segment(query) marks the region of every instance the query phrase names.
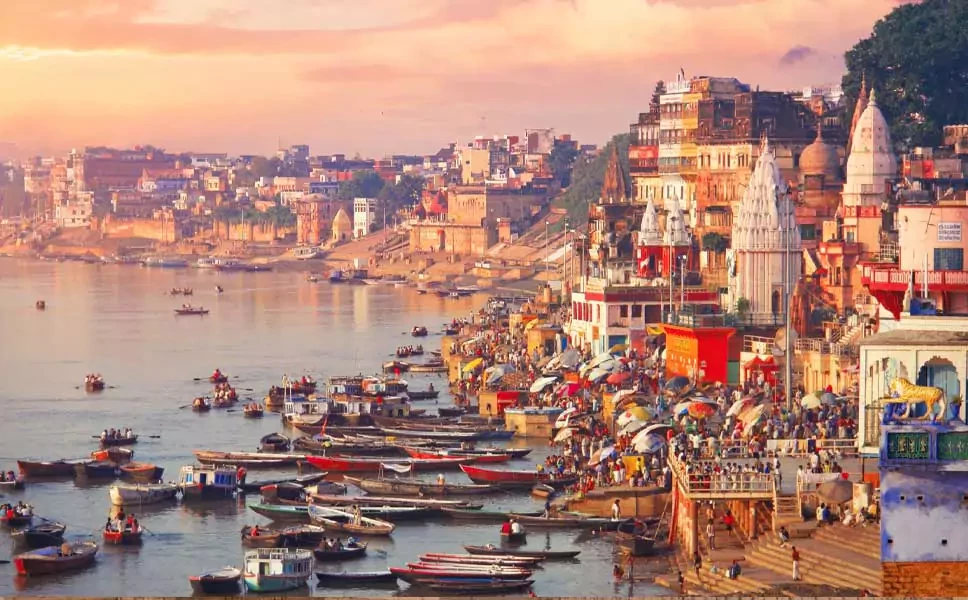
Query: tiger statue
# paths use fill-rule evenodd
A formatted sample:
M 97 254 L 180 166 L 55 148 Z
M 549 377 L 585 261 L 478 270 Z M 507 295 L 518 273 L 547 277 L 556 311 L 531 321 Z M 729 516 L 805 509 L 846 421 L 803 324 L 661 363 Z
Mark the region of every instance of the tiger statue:
M 906 404 L 906 411 L 898 418 L 907 419 L 911 418 L 915 404 L 924 403 L 927 409 L 926 413 L 918 419 L 936 421 L 939 416 L 943 418 L 947 411 L 947 404 L 944 391 L 936 387 L 915 385 L 905 378 L 895 378 L 890 385 L 892 397 L 884 399 L 882 402 L 889 405 Z M 940 407 L 936 414 L 936 407 Z

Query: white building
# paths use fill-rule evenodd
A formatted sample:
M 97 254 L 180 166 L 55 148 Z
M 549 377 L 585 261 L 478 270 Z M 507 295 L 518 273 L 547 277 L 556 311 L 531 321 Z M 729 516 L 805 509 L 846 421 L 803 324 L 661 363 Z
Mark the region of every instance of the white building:
M 735 308 L 740 298 L 749 301 L 749 315 L 754 322 L 764 323 L 782 319 L 788 309 L 785 282 L 792 288 L 801 275 L 801 240 L 788 190 L 768 141 L 764 139 L 758 160 L 740 205 L 738 215 L 734 224 L 730 250 L 727 255 L 729 282 L 730 309 Z
M 358 239 L 367 235 L 371 232 L 371 228 L 377 223 L 376 213 L 377 205 L 377 200 L 372 198 L 354 198 L 353 231 L 354 238 Z
M 70 228 L 89 227 L 93 213 L 93 194 L 88 192 L 82 192 L 77 195 L 77 197 L 55 206 L 54 215 L 54 219 L 57 226 L 61 228 Z

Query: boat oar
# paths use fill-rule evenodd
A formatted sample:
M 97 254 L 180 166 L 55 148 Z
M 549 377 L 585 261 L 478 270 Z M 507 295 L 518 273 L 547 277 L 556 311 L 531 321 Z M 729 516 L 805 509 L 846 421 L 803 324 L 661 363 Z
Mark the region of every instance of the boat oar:
M 163 436 L 159 435 L 151 435 L 150 434 L 149 439 L 159 439 Z
M 9 560 L 0 560 L 0 564 L 9 564 L 12 562 Z

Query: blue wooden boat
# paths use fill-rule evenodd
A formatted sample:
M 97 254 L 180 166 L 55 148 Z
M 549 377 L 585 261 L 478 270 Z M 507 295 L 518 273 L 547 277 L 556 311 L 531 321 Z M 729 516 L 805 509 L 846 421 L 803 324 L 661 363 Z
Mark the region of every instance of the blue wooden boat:
M 297 589 L 306 586 L 308 578 L 313 574 L 314 563 L 312 551 L 306 550 L 294 550 L 275 548 L 264 548 L 246 552 L 245 557 L 245 566 L 243 578 L 247 590 L 254 592 L 279 592 Z

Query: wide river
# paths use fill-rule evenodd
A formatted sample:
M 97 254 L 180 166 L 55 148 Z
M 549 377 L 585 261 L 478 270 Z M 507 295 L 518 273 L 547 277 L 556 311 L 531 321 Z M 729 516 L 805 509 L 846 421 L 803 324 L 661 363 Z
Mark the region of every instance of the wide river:
M 230 375 L 241 395 L 260 399 L 285 374 L 311 374 L 320 380 L 333 375 L 376 372 L 398 345 L 412 343 L 410 327 L 423 324 L 435 333 L 443 322 L 478 309 L 485 297 L 442 299 L 387 285 L 351 286 L 307 282 L 300 273 L 218 273 L 193 269 L 150 269 L 126 265 L 97 265 L 0 259 L 0 469 L 15 469 L 17 458 L 51 459 L 87 457 L 96 447 L 95 436 L 105 428 L 129 427 L 142 436 L 135 448 L 135 458 L 165 467 L 165 480 L 175 480 L 180 466 L 192 463 L 193 449 L 255 450 L 260 436 L 283 429 L 275 414 L 261 420 L 242 419 L 240 412 L 213 411 L 201 416 L 181 407 L 211 390 L 209 384 L 193 381 L 218 367 Z M 268 522 L 245 507 L 251 498 L 205 506 L 155 505 L 136 515 L 152 533 L 140 548 L 102 547 L 96 566 L 74 574 L 18 579 L 11 564 L 0 564 L 0 595 L 189 596 L 188 575 L 243 562 L 239 534 L 242 525 Z M 615 585 L 610 574 L 616 558 L 612 541 L 574 531 L 532 535 L 527 548 L 581 549 L 580 562 L 550 563 L 535 573 L 534 593 L 544 596 L 656 595 L 665 590 L 644 583 Z M 390 539 L 373 539 L 366 559 L 317 567 L 332 570 L 378 570 L 415 560 L 422 552 L 462 552 L 462 544 L 498 543 L 496 525 L 459 525 L 444 518 L 400 525 Z M 69 539 L 98 535 L 110 511 L 109 484 L 83 485 L 65 481 L 33 483 L 1 500 L 23 500 L 35 506 L 37 515 L 67 523 Z M 212 310 L 206 317 L 175 317 L 172 310 L 186 300 L 164 294 L 175 286 L 195 289 L 191 302 Z M 541 505 L 524 493 L 486 497 L 487 509 L 539 510 Z M 311 594 L 357 596 L 416 595 L 402 584 L 397 592 L 364 588 L 316 589 L 313 577 Z M 101 394 L 87 394 L 80 385 L 88 372 L 101 372 L 110 387 Z M 436 375 L 408 376 L 412 389 L 445 388 L 445 379 Z M 517 468 L 531 468 L 548 453 L 545 443 L 533 442 L 534 450 L 529 461 L 517 461 Z M 0 560 L 16 551 L 7 535 L 0 535 Z M 436 349 L 441 338 L 433 333 L 422 343 Z M 273 472 L 252 472 L 250 480 L 279 476 Z M 661 558 L 635 572 L 660 568 Z M 44 299 L 48 310 L 35 310 L 35 301 Z M 222 295 L 213 293 L 216 283 L 225 289 Z M 526 446 L 525 440 L 511 440 L 512 446 Z M 420 403 L 433 411 L 434 401 Z M 448 478 L 464 480 L 459 471 Z M 452 401 L 445 393 L 439 402 Z

